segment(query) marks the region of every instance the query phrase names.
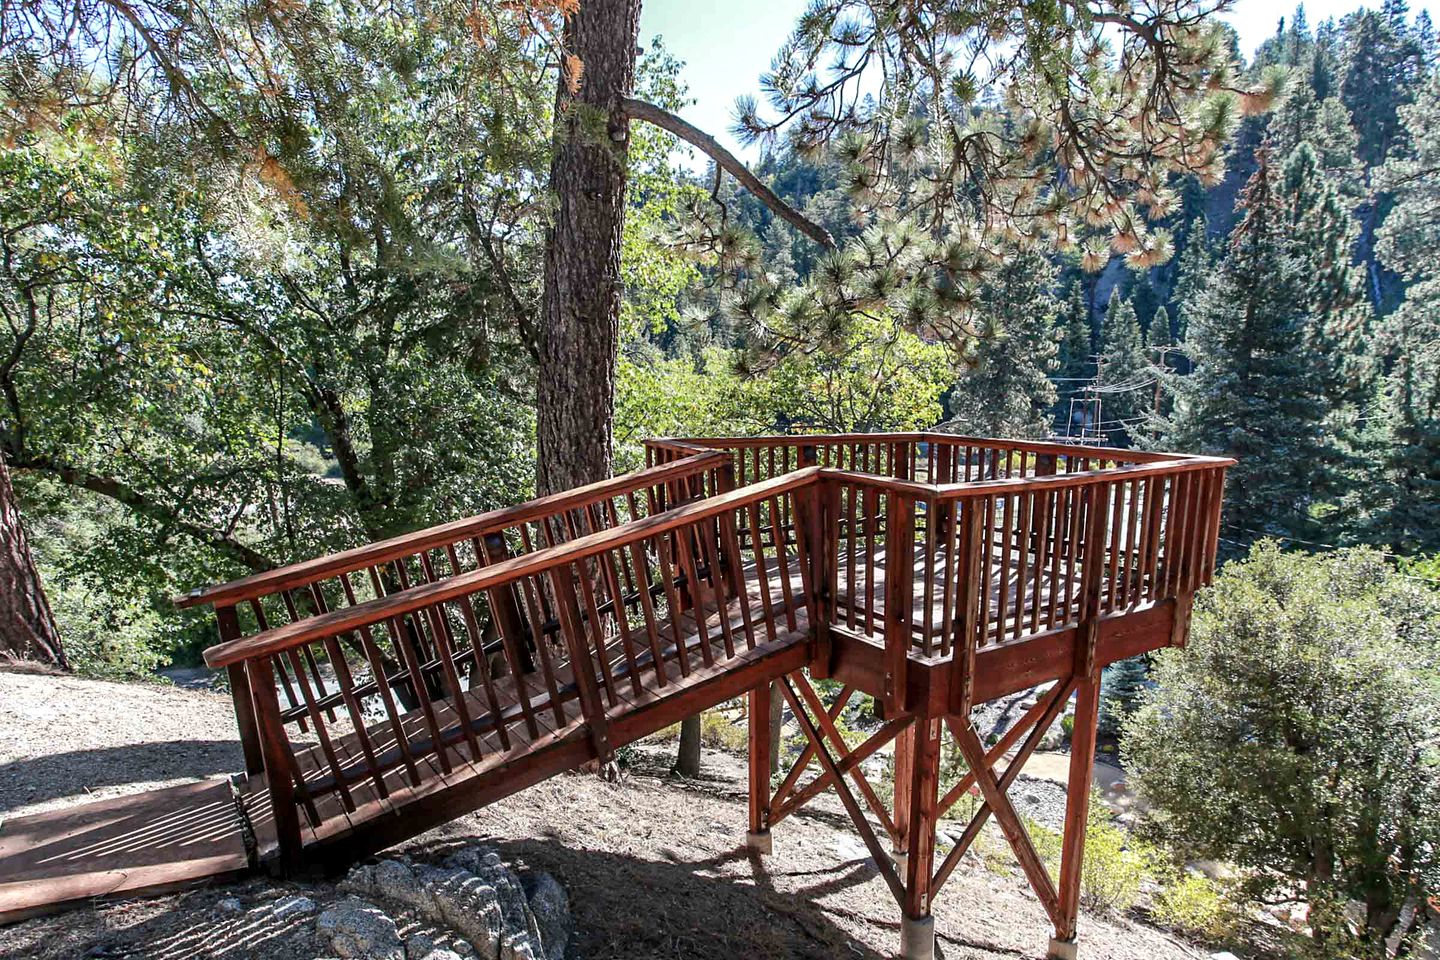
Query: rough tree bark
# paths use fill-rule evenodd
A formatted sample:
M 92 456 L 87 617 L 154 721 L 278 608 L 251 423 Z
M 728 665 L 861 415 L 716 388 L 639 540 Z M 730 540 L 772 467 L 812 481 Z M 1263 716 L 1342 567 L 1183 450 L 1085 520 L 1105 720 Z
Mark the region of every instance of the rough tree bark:
M 621 299 L 620 254 L 625 210 L 629 125 L 623 102 L 632 92 L 635 79 L 640 0 L 585 0 L 563 28 L 566 63 L 557 86 L 555 150 L 551 168 L 551 188 L 556 206 L 546 256 L 537 405 L 538 487 L 542 495 L 608 477 L 611 470 L 615 376 Z
M 3 456 L 0 456 L 0 654 L 22 659 L 37 660 L 69 670 L 58 628 L 44 591 L 21 523 L 18 505 Z

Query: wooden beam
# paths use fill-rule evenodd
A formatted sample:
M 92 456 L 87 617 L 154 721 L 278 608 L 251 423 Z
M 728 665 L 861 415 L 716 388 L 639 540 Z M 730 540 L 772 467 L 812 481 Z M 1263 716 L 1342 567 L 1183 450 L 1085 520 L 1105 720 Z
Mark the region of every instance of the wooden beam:
M 748 696 L 749 746 L 748 762 L 749 784 L 749 829 L 752 835 L 766 833 L 770 830 L 771 802 L 770 788 L 771 746 L 771 684 L 767 682 L 750 689 Z
M 910 773 L 908 826 L 905 894 L 902 907 L 905 917 L 914 920 L 929 916 L 932 898 L 931 880 L 934 858 L 937 811 L 938 780 L 942 722 L 938 716 L 923 714 L 916 717 L 914 749 Z
M 1040 743 L 1045 732 L 1068 700 L 1074 689 L 1074 681 L 1068 681 L 1057 688 L 1057 695 L 1049 704 L 1040 721 L 1036 723 L 999 780 L 1001 790 L 1008 790 Z M 991 813 L 988 803 L 982 803 L 963 833 L 949 852 L 936 873 L 932 883 L 932 889 L 938 890 L 958 864 L 961 858 L 977 837 Z M 986 760 L 993 765 L 1001 758 L 987 755 Z
M 1055 919 L 1056 940 L 1067 941 L 1074 939 L 1077 926 L 1086 829 L 1088 820 L 1098 722 L 1099 692 L 1099 676 L 1093 674 L 1080 679 L 1072 740 L 1060 876 L 1058 914 Z

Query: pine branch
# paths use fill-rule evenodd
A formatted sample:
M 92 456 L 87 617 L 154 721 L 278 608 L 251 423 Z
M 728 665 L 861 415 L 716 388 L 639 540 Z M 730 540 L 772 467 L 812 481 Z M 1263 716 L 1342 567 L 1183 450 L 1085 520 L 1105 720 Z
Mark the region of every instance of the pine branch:
M 651 103 L 626 97 L 622 102 L 623 109 L 631 119 L 643 120 L 670 132 L 703 151 L 776 214 L 827 250 L 835 250 L 837 246 L 832 236 L 825 228 L 806 217 L 775 194 L 736 157 L 711 136 L 672 113 Z

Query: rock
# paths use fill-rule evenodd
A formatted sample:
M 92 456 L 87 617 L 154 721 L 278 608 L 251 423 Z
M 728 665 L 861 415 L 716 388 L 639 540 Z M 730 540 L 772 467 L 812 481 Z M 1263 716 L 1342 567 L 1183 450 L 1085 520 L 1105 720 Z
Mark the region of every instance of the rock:
M 215 906 L 219 910 L 223 912 L 236 913 L 243 911 L 243 904 L 237 897 L 225 897 L 218 901 Z
M 317 933 L 329 940 L 337 955 L 342 958 L 363 958 L 367 960 L 406 960 L 406 951 L 393 920 L 373 904 L 351 896 L 332 906 L 320 914 L 316 922 Z
M 470 872 L 493 890 L 498 901 L 501 913 L 502 931 L 498 960 L 537 960 L 544 956 L 539 929 L 531 912 L 524 890 L 515 874 L 507 868 L 496 851 L 481 847 L 470 847 L 452 855 L 446 862 L 447 866 Z M 479 944 L 475 944 L 478 950 L 484 955 Z
M 540 942 L 545 960 L 564 960 L 573 928 L 567 893 L 562 885 L 549 874 L 542 872 L 530 872 L 522 875 L 521 880 L 527 899 L 529 908 L 539 932 Z
M 308 916 L 317 912 L 318 908 L 315 902 L 306 896 L 290 896 L 276 902 L 273 909 L 273 913 L 276 918 L 286 918 Z
M 407 960 L 420 960 L 438 948 L 433 938 L 423 933 L 417 933 L 407 938 L 404 943 Z
M 460 934 L 483 960 L 562 960 L 571 932 L 568 898 L 561 886 L 549 875 L 535 874 L 527 888 L 494 850 L 472 846 L 456 852 L 440 866 L 395 859 L 355 867 L 340 885 L 341 890 L 404 905 L 432 923 L 445 925 Z M 423 952 L 424 942 L 406 946 L 412 960 Z M 454 951 L 463 957 L 466 952 L 458 943 Z
M 421 957 L 414 957 L 413 960 L 461 960 L 460 955 L 451 950 L 443 948 L 436 948 Z

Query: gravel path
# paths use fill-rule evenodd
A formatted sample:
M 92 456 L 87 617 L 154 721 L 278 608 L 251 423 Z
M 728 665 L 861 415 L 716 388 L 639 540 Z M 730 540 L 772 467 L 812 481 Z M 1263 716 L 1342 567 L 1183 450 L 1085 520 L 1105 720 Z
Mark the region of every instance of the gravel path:
M 235 772 L 244 768 L 229 696 L 212 692 L 184 690 L 158 684 L 104 682 L 60 675 L 0 669 L 0 815 L 9 817 L 61 807 L 89 799 L 120 795 Z

